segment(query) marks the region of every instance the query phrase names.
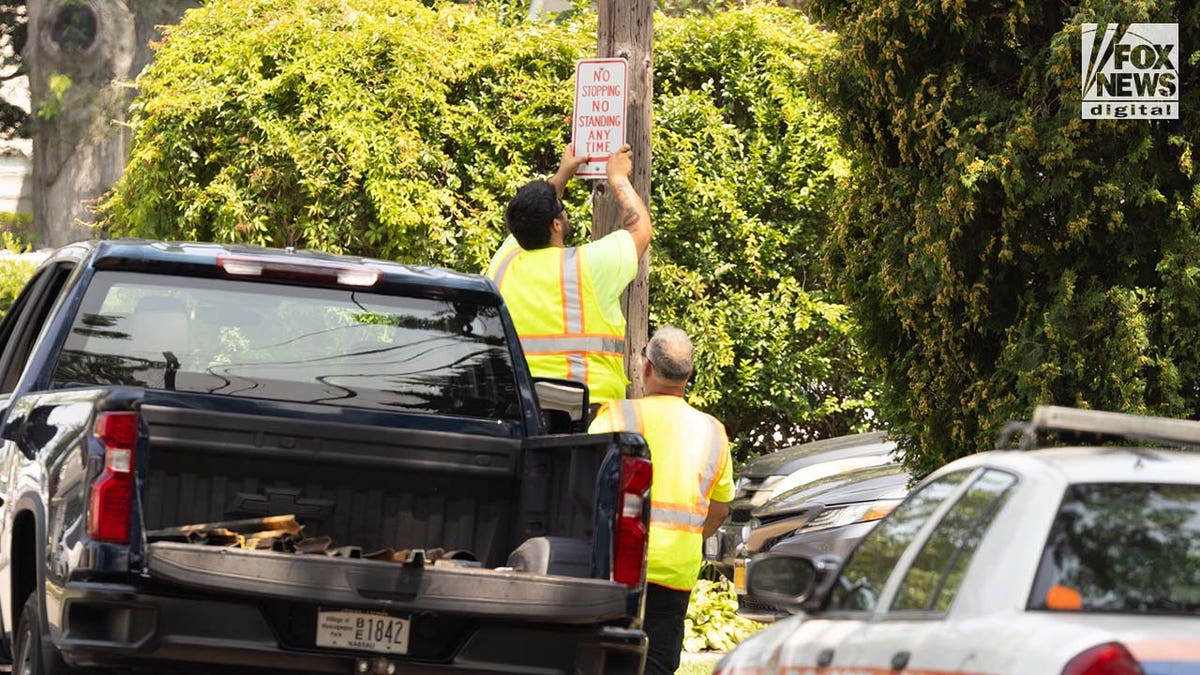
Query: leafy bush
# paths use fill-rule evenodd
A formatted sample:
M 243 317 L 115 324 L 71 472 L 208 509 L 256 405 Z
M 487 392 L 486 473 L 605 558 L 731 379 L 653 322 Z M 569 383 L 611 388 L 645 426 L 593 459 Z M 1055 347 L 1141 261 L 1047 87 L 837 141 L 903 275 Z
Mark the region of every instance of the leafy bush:
M 28 246 L 20 242 L 15 236 L 8 232 L 0 232 L 0 268 L 0 316 L 6 313 L 38 266 L 38 261 L 24 254 L 28 253 Z
M 290 245 L 480 271 L 503 237 L 502 209 L 518 185 L 554 170 L 570 125 L 575 61 L 595 53 L 596 15 L 582 7 L 551 22 L 528 22 L 512 0 L 467 5 L 406 0 L 215 0 L 188 12 L 179 26 L 168 28 L 155 60 L 143 73 L 131 118 L 134 136 L 127 170 L 102 209 L 102 227 L 117 235 Z M 828 276 L 816 253 L 829 230 L 826 213 L 840 168 L 833 122 L 806 94 L 832 42 L 796 12 L 757 4 L 742 9 L 676 18 L 656 15 L 652 217 L 656 224 L 650 297 L 652 325 L 672 322 L 692 334 L 700 350 L 692 400 L 723 420 L 742 453 L 859 429 L 866 425 L 873 388 L 860 369 L 849 312 L 822 292 Z M 575 224 L 589 223 L 592 210 L 584 182 L 576 182 L 565 197 Z
M 762 628 L 764 625 L 737 615 L 738 602 L 732 583 L 724 579 L 716 581 L 700 579 L 692 593 L 684 624 L 684 650 L 688 652 L 699 652 L 708 650 L 728 651 L 750 634 Z
M 841 54 L 826 71 L 826 99 L 841 121 L 847 146 L 854 150 L 854 177 L 843 194 L 828 258 L 863 328 L 863 343 L 885 384 L 878 409 L 907 449 L 906 457 L 920 475 L 954 458 L 992 447 L 1005 420 L 1028 417 L 1035 403 L 1055 404 L 1200 418 L 1200 297 L 1194 253 L 1200 243 L 1200 183 L 1194 166 L 1200 107 L 1200 5 L 1169 0 L 993 3 L 813 0 L 810 7 L 840 35 Z M 1080 78 L 1082 23 L 1179 22 L 1180 118 L 1176 121 L 1082 120 Z
M 26 248 L 37 240 L 32 214 L 8 212 L 0 212 L 0 233 L 6 233 L 12 236 L 12 240 L 7 243 L 8 249 L 12 251 L 14 246 L 21 249 Z M 3 114 L 0 112 L 0 125 L 2 125 Z

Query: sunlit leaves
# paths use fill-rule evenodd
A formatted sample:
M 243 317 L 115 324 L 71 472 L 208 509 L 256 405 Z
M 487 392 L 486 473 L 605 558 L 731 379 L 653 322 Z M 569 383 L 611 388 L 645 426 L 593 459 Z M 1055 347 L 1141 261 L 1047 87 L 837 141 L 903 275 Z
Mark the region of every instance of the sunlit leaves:
M 504 235 L 503 208 L 518 185 L 554 172 L 570 125 L 575 61 L 595 54 L 596 16 L 583 6 L 552 20 L 528 20 L 510 0 L 464 4 L 391 0 L 212 0 L 169 29 L 155 61 L 140 79 L 129 168 L 104 208 L 104 222 L 112 234 L 292 245 L 481 271 Z M 828 235 L 834 183 L 849 171 L 836 143 L 836 124 L 808 93 L 834 41 L 793 10 L 758 5 L 707 14 L 655 18 L 653 148 L 634 149 L 653 156 L 651 210 L 655 226 L 650 294 L 652 326 L 674 323 L 692 334 L 700 350 L 692 400 L 724 421 L 741 457 L 798 441 L 861 430 L 868 424 L 873 387 L 861 371 L 850 314 L 824 291 L 830 278 L 817 252 Z M 582 242 L 592 215 L 587 182 L 575 181 L 564 197 Z
M 865 348 L 885 379 L 880 415 L 906 439 L 909 460 L 921 474 L 952 458 L 991 447 L 1003 422 L 1028 416 L 1035 404 L 1046 403 L 1195 417 L 1200 411 L 1200 314 L 1193 263 L 1199 225 L 1192 154 L 1200 123 L 1186 112 L 1200 107 L 1200 77 L 1183 67 L 1179 122 L 1080 120 L 1080 34 L 1082 22 L 1179 21 L 1182 62 L 1200 55 L 1200 9 L 1170 0 L 1092 0 L 1071 5 L 1043 0 L 1006 5 L 897 0 L 867 3 L 814 0 L 812 7 L 839 35 L 841 49 L 821 88 L 855 154 L 853 179 L 846 181 L 828 259 L 831 269 L 842 269 L 841 285 L 863 327 Z

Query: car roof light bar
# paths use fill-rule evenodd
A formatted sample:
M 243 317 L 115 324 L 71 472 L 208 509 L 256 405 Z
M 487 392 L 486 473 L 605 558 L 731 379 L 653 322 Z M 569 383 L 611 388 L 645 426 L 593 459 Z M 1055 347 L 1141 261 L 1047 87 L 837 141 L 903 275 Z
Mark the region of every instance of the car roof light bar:
M 1090 434 L 1109 438 L 1200 447 L 1200 422 L 1180 419 L 1148 416 L 1056 406 L 1037 406 L 1030 422 L 1009 422 L 1002 430 L 997 445 L 997 449 L 1007 449 L 1014 435 L 1020 434 L 1017 450 L 1032 450 L 1038 447 L 1038 435 L 1043 432 L 1068 432 Z

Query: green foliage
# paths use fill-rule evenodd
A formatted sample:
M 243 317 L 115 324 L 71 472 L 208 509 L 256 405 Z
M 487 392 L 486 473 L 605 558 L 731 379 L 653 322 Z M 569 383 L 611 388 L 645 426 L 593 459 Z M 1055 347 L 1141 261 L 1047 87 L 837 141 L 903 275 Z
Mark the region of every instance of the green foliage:
M 681 661 L 679 668 L 675 671 L 675 675 L 711 675 L 714 671 L 716 665 L 723 654 L 719 653 L 707 653 Z
M 851 338 L 853 324 L 845 307 L 830 301 L 822 291 L 827 276 L 816 254 L 828 231 L 827 214 L 838 173 L 845 170 L 836 146 L 834 121 L 808 97 L 808 88 L 833 40 L 791 10 L 757 8 L 659 22 L 655 35 L 654 256 L 651 271 L 651 322 L 679 325 L 693 337 L 701 356 L 691 401 L 720 418 L 740 444 L 769 449 L 863 429 L 871 390 L 858 365 L 861 357 Z
M 22 252 L 32 246 L 30 246 L 36 239 L 36 234 L 32 214 L 9 212 L 0 212 L 0 232 L 12 238 L 2 240 L 5 247 L 11 251 L 15 248 Z
M 883 382 L 878 414 L 905 440 L 908 461 L 920 475 L 951 459 L 991 447 L 1004 421 L 1028 416 L 1037 402 L 1191 418 L 1200 415 L 1200 272 L 1195 262 L 1200 197 L 1193 157 L 1200 121 L 1193 113 L 1200 105 L 1200 6 L 1164 0 L 1090 0 L 1069 4 L 1048 0 L 1003 4 L 898 0 L 866 1 L 814 0 L 812 10 L 840 34 L 839 54 L 825 71 L 823 97 L 839 119 L 855 165 L 846 183 L 827 257 L 829 268 L 841 270 L 841 286 L 863 329 L 862 343 Z M 1081 120 L 1081 23 L 1180 22 L 1181 120 L 1169 122 Z
M 727 580 L 711 581 L 701 578 L 693 590 L 684 622 L 684 650 L 688 652 L 714 651 L 728 651 L 750 634 L 762 628 L 764 625 L 737 615 L 738 601 L 732 584 Z
M 504 237 L 502 214 L 509 197 L 524 181 L 553 173 L 570 127 L 575 61 L 595 54 L 596 16 L 583 5 L 550 20 L 526 21 L 516 2 L 497 0 L 471 5 L 400 0 L 212 0 L 167 31 L 155 61 L 142 75 L 132 117 L 134 135 L 128 169 L 102 208 L 103 226 L 116 235 L 290 245 L 480 271 Z M 656 15 L 652 217 L 656 224 L 650 296 L 652 324 L 674 323 L 693 335 L 700 351 L 693 401 L 724 421 L 743 458 L 748 452 L 861 429 L 867 424 L 873 388 L 860 369 L 850 313 L 823 293 L 827 277 L 816 250 L 830 231 L 826 212 L 843 162 L 838 158 L 833 121 L 806 94 L 832 41 L 795 11 L 755 5 L 743 9 L 677 18 Z M 565 198 L 575 224 L 591 221 L 587 184 L 577 180 Z
M 806 0 L 668 0 L 657 0 L 657 9 L 671 15 L 681 15 L 689 13 L 715 13 L 741 6 L 757 4 L 799 8 L 805 4 Z
M 67 105 L 67 95 L 73 84 L 72 80 L 68 75 L 60 73 L 53 73 L 48 76 L 47 84 L 48 92 L 46 99 L 36 109 L 36 114 L 39 118 L 47 121 L 52 120 L 60 114 Z
M 0 316 L 6 313 L 36 269 L 37 263 L 27 258 L 20 257 L 20 254 L 28 252 L 28 246 L 23 243 L 15 236 L 8 232 L 0 232 L 0 248 L 4 248 L 5 254 L 0 254 Z

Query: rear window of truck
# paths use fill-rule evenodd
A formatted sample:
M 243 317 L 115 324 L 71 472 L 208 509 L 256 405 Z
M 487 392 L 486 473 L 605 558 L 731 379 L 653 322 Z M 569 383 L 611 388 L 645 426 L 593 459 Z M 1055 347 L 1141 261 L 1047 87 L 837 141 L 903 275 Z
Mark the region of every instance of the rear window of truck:
M 520 413 L 512 363 L 497 305 L 380 294 L 361 290 L 291 286 L 247 281 L 100 271 L 90 283 L 55 371 L 56 386 L 125 385 L 227 396 L 409 412 L 448 414 L 480 418 L 516 420 Z
M 1200 610 L 1200 484 L 1090 483 L 1069 486 L 1048 538 L 1030 600 L 1030 608 L 1043 610 L 1145 614 L 1194 614 Z

